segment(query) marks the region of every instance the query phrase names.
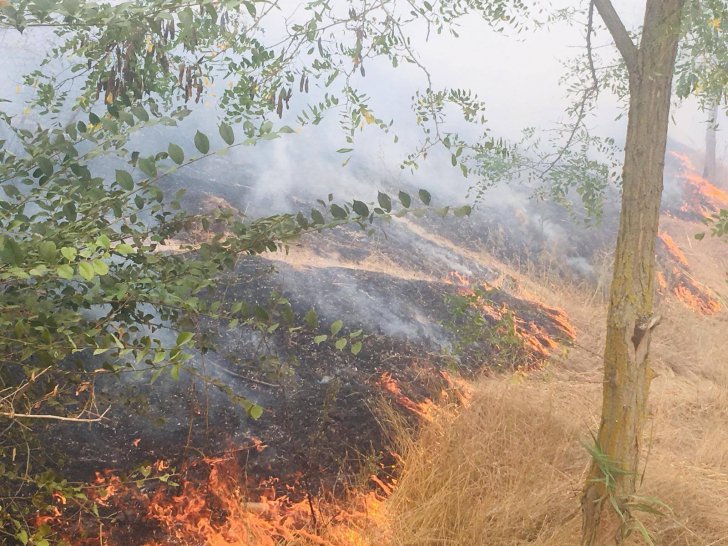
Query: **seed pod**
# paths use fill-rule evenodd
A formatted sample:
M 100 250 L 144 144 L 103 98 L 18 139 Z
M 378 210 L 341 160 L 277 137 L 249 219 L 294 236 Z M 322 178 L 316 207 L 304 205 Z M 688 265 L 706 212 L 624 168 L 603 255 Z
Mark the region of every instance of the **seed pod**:
M 279 118 L 283 117 L 282 116 L 283 108 L 283 92 L 280 93 L 278 100 L 277 107 L 276 111 Z
M 306 78 L 305 73 L 302 73 L 299 85 L 299 91 L 302 92 L 303 92 Z
M 309 91 L 309 79 L 310 78 L 306 77 L 305 84 L 305 92 L 308 93 Z
M 179 69 L 179 73 L 178 77 L 179 85 L 182 86 L 183 79 L 185 70 L 185 64 L 183 63 L 181 63 Z

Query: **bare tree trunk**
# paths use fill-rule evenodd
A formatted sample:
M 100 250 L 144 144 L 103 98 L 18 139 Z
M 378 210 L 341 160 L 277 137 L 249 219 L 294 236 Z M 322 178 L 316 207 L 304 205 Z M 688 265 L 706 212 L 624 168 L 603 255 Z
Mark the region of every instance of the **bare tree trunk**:
M 630 516 L 628 500 L 636 492 L 643 425 L 646 417 L 648 391 L 653 374 L 649 353 L 651 332 L 657 321 L 653 314 L 653 303 L 655 272 L 655 244 L 658 228 L 672 84 L 684 0 L 647 0 L 641 45 L 635 56 L 630 55 L 632 43 L 625 31 L 607 20 L 616 16 L 608 0 L 596 0 L 595 4 L 625 59 L 630 75 L 630 105 L 623 174 L 622 207 L 610 296 L 605 350 L 602 419 L 596 442 L 595 453 L 582 499 L 583 521 L 582 546 L 621 544 L 629 528 Z
M 716 100 L 711 111 L 711 116 L 708 122 L 706 133 L 705 157 L 704 164 L 703 177 L 713 183 L 716 172 L 716 149 L 717 145 L 716 132 L 716 127 L 719 110 L 719 100 Z

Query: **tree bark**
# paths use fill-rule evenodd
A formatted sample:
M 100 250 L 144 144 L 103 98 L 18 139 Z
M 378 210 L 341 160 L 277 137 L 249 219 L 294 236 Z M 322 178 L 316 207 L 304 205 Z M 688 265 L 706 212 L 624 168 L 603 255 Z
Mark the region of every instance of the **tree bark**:
M 602 419 L 595 446 L 599 455 L 593 458 L 582 500 L 583 522 L 582 546 L 621 544 L 629 531 L 631 518 L 628 503 L 637 486 L 643 424 L 646 420 L 648 391 L 653 374 L 649 355 L 651 332 L 657 321 L 653 314 L 655 270 L 655 245 L 658 229 L 673 73 L 680 33 L 680 23 L 684 0 L 647 0 L 641 43 L 634 63 L 626 59 L 630 77 L 630 102 L 623 174 L 622 206 L 608 313 L 604 368 Z M 612 5 L 606 0 L 597 0 L 595 4 L 604 18 L 600 4 Z M 607 22 L 615 40 L 624 41 L 624 37 L 616 35 Z M 623 43 L 619 51 L 630 48 Z
M 703 177 L 711 182 L 715 182 L 716 166 L 716 150 L 717 144 L 716 131 L 716 127 L 719 110 L 719 99 L 717 99 L 713 105 L 711 112 L 711 117 L 708 121 L 706 132 L 705 157 L 704 164 Z

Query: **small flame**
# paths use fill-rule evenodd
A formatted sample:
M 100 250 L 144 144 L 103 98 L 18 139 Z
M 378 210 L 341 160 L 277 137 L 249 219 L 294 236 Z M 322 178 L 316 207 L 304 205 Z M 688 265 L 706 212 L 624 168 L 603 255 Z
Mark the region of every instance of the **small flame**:
M 497 305 L 493 302 L 482 301 L 478 309 L 488 318 L 494 321 L 500 321 L 509 313 L 513 314 L 515 333 L 522 340 L 524 347 L 528 350 L 541 362 L 549 358 L 559 346 L 559 342 L 541 325 L 534 320 L 525 319 L 503 302 Z M 548 322 L 552 322 L 563 339 L 576 339 L 576 331 L 563 310 L 543 304 L 523 289 L 519 289 L 519 298 L 528 302 L 530 307 L 535 308 L 543 314 Z M 446 283 L 458 286 L 461 294 L 466 295 L 474 294 L 473 285 L 467 277 L 458 272 L 452 271 L 445 280 Z M 498 287 L 482 280 L 480 286 L 486 290 L 490 290 Z
M 684 304 L 700 314 L 711 315 L 721 311 L 722 306 L 705 287 L 695 280 L 690 271 L 690 265 L 684 253 L 670 235 L 664 232 L 659 232 L 657 242 L 656 253 L 663 261 L 663 271 L 658 272 L 656 279 L 658 290 L 665 294 L 669 289 Z

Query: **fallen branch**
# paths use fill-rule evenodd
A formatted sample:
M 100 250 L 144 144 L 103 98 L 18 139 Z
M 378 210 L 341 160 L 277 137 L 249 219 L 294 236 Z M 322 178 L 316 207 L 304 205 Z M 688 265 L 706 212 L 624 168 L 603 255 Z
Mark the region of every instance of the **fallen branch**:
M 0 417 L 5 417 L 11 419 L 40 419 L 85 423 L 98 422 L 104 419 L 105 416 L 112 407 L 108 407 L 103 413 L 96 417 L 91 418 L 77 417 L 69 417 L 47 414 L 27 414 L 12 412 L 0 412 Z

